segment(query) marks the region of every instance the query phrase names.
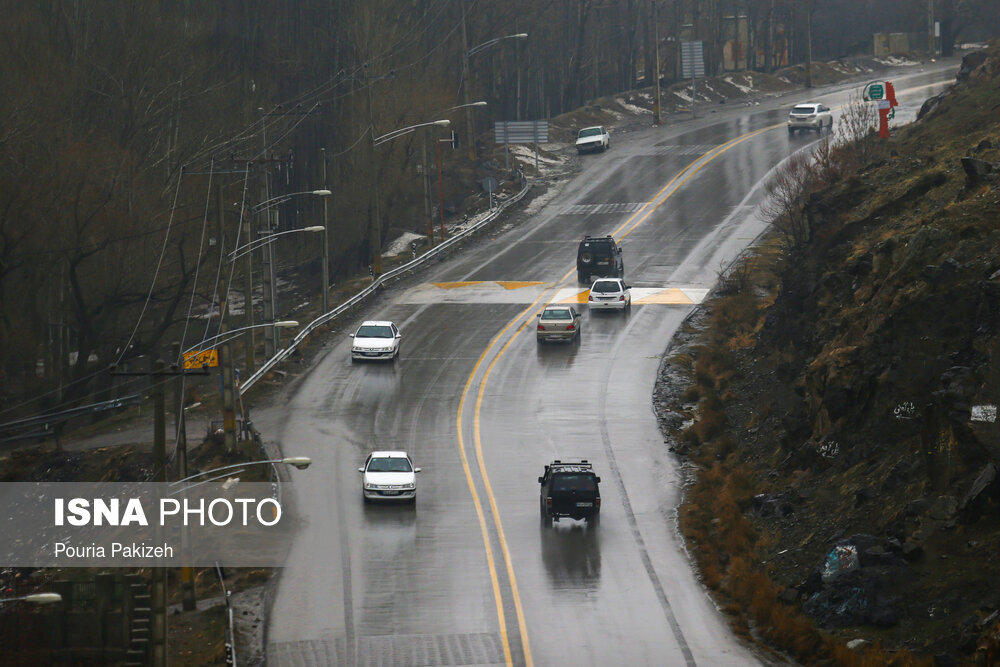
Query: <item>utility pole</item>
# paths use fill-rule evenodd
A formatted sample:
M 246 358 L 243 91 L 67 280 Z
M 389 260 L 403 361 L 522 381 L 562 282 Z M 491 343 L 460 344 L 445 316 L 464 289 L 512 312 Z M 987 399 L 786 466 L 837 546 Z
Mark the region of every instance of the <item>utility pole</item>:
M 373 259 L 372 264 L 372 275 L 373 279 L 381 275 L 382 271 L 381 238 L 381 225 L 379 205 L 379 187 L 378 166 L 376 162 L 377 151 L 375 145 L 376 131 L 374 123 L 372 93 L 372 85 L 369 81 L 369 75 L 366 68 L 366 79 L 369 117 L 370 121 L 371 149 L 371 158 L 370 162 L 372 166 L 374 189 Z
M 928 24 L 928 52 L 930 57 L 932 58 L 936 55 L 934 8 L 934 0 L 928 0 L 927 16 Z
M 167 663 L 167 625 L 166 606 L 167 602 L 166 585 L 166 568 L 161 566 L 152 568 L 151 578 L 152 588 L 151 594 L 152 616 L 151 640 L 152 648 L 152 666 L 157 667 L 165 667 Z M 154 408 L 154 438 L 153 455 L 154 481 L 160 483 L 167 482 L 166 466 L 165 428 L 165 400 L 163 384 L 165 376 L 165 364 L 161 358 L 154 363 L 153 384 Z
M 805 70 L 805 88 L 811 88 L 813 84 L 812 77 L 812 42 L 811 38 L 812 30 L 811 22 L 812 8 L 812 0 L 806 0 L 806 46 L 807 56 Z
M 427 233 L 430 246 L 434 245 L 433 219 L 432 210 L 430 200 L 430 186 L 427 160 L 426 131 L 422 132 L 422 154 L 421 163 L 424 191 L 424 201 L 425 215 L 427 218 Z
M 174 359 L 182 365 L 179 369 L 176 364 L 171 368 L 172 373 L 180 375 L 174 380 L 175 431 L 177 458 L 177 479 L 185 479 L 188 475 L 186 440 L 186 429 L 183 394 L 183 362 L 180 342 L 174 342 L 172 346 Z M 196 609 L 196 600 L 193 576 L 193 569 L 190 564 L 190 552 L 187 526 L 183 526 L 182 531 L 181 558 L 182 556 L 181 581 L 182 604 L 185 611 L 191 611 Z
M 324 195 L 323 200 L 323 223 L 324 227 L 323 238 L 322 281 L 322 308 L 324 314 L 329 312 L 329 244 L 328 205 L 327 201 L 328 197 Z M 321 147 L 323 188 L 329 190 L 327 178 L 327 162 L 326 149 Z
M 654 44 L 655 54 L 655 69 L 654 74 L 656 90 L 656 99 L 654 111 L 654 124 L 659 125 L 661 122 L 661 101 L 660 70 L 659 37 L 658 39 L 658 3 L 654 0 L 653 5 Z
M 469 57 L 468 51 L 469 49 L 467 36 L 465 10 L 465 2 L 461 3 L 462 8 L 461 21 L 461 25 L 463 56 L 463 70 L 462 75 L 463 89 L 463 104 L 468 105 L 470 102 L 470 86 L 471 88 Z M 466 106 L 467 125 L 469 136 L 469 159 L 473 161 L 476 159 L 475 132 L 474 119 L 471 106 Z
M 233 452 L 236 448 L 235 422 L 234 377 L 233 361 L 229 341 L 223 337 L 223 341 L 219 346 L 219 362 L 222 375 L 223 421 L 225 452 Z M 221 262 L 225 261 L 226 255 L 225 249 L 224 206 L 223 187 L 220 183 L 217 188 L 217 235 Z M 228 290 L 227 271 L 220 271 L 219 302 L 220 326 L 219 330 L 220 336 L 228 331 L 228 315 L 227 310 Z
M 244 283 L 244 325 L 247 329 L 245 343 L 245 365 L 248 373 L 252 373 L 255 367 L 255 335 L 254 330 L 252 262 L 253 251 L 246 253 Z M 243 234 L 248 245 L 253 243 L 253 235 L 250 217 L 246 211 L 241 211 L 241 217 Z
M 443 199 L 443 186 L 442 171 L 441 150 L 440 148 L 442 140 L 437 138 L 435 145 L 436 145 L 436 149 L 438 180 L 439 208 L 440 216 L 441 240 L 443 243 L 446 238 L 444 218 Z

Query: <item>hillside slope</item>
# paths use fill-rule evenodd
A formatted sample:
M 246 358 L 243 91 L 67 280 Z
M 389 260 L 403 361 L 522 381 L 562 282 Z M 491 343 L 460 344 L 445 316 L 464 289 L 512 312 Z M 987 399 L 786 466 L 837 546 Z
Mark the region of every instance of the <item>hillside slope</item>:
M 995 646 L 1000 606 L 1000 438 L 995 418 L 1000 388 L 1000 52 L 996 47 L 928 113 L 875 149 L 873 161 L 812 193 L 800 211 L 811 232 L 796 245 L 776 234 L 745 265 L 733 271 L 663 366 L 657 400 L 664 429 L 682 453 L 699 466 L 680 519 L 707 585 L 731 603 L 735 627 L 810 662 L 829 658 L 843 665 L 862 658 L 842 645 L 908 649 L 908 654 L 868 651 L 881 662 L 936 657 L 939 664 L 982 662 Z

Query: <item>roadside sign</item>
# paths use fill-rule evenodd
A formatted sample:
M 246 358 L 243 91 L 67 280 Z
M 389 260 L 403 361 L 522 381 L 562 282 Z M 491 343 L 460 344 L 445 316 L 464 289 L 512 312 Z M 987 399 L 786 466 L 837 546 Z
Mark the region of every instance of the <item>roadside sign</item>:
M 866 88 L 863 95 L 864 99 L 869 100 L 882 100 L 885 94 L 885 90 L 882 83 L 870 83 Z
M 197 369 L 205 367 L 217 367 L 219 364 L 218 350 L 213 348 L 208 350 L 194 351 L 184 353 L 184 369 Z
M 879 99 L 878 102 L 878 108 L 881 109 L 890 109 L 891 107 L 890 101 L 885 99 Z
M 689 42 L 681 42 L 682 78 L 700 78 L 705 76 L 704 60 L 703 55 L 703 42 L 699 41 L 691 41 Z

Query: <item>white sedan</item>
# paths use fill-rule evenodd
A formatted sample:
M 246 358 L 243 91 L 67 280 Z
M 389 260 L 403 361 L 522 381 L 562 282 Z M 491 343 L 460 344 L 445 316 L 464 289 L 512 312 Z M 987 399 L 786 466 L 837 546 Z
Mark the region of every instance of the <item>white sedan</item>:
M 401 333 L 394 323 L 390 321 L 364 321 L 355 334 L 350 334 L 353 339 L 351 350 L 351 358 L 353 363 L 359 360 L 375 360 L 379 359 L 393 361 L 398 358 L 401 338 Z
M 416 502 L 416 488 L 415 475 L 422 469 L 413 467 L 412 462 L 405 451 L 373 451 L 367 458 L 364 465 L 357 470 L 362 474 L 363 498 L 365 502 L 377 500 L 407 501 Z
M 602 310 L 620 310 L 624 312 L 631 308 L 631 293 L 629 285 L 619 278 L 602 278 L 595 281 L 590 290 L 588 298 L 588 306 L 591 311 Z

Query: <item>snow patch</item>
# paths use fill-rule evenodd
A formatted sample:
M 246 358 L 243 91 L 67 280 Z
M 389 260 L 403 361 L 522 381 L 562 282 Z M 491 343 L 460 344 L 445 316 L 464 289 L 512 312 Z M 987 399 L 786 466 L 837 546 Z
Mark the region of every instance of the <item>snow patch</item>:
M 616 98 L 616 102 L 627 111 L 635 115 L 646 114 L 652 114 L 652 110 L 627 103 L 623 98 Z
M 739 90 L 743 93 L 749 95 L 755 92 L 755 90 L 752 86 L 746 85 L 741 84 L 736 82 L 732 76 L 726 76 L 722 79 Z M 744 83 L 753 83 L 747 81 L 744 76 Z
M 425 239 L 424 235 L 409 232 L 405 232 L 398 237 L 385 249 L 384 254 L 388 256 L 392 256 L 410 251 L 410 245 L 414 240 L 421 239 Z
M 918 62 L 905 58 L 890 55 L 876 58 L 874 60 L 884 65 L 893 66 L 901 66 L 918 65 Z

